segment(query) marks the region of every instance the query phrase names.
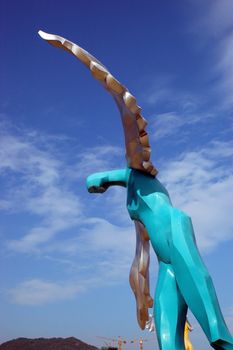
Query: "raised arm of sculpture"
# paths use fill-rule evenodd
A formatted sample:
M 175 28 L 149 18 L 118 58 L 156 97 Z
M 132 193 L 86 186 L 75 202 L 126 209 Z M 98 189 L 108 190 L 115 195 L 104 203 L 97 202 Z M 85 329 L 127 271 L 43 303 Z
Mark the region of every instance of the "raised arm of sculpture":
M 159 268 L 158 279 L 155 296 L 155 321 L 158 341 L 160 350 L 185 350 L 184 331 L 188 307 L 192 311 L 207 337 L 212 347 L 217 350 L 233 350 L 233 339 L 223 319 L 212 280 L 200 256 L 195 240 L 191 220 L 184 212 L 172 207 L 168 193 L 156 177 L 157 172 L 150 160 L 150 149 L 148 136 L 145 130 L 146 124 L 136 100 L 122 84 L 114 78 L 104 65 L 86 51 L 75 44 L 59 36 L 45 33 L 40 31 L 40 36 L 54 46 L 63 48 L 75 56 L 88 67 L 95 78 L 111 93 L 119 108 L 124 129 L 127 165 L 126 169 L 103 172 L 90 175 L 87 180 L 87 185 L 89 192 L 104 192 L 110 185 L 118 185 L 125 186 L 127 190 L 127 207 L 130 217 L 135 223 L 137 235 L 137 246 L 135 259 L 131 268 L 130 283 L 137 300 L 137 313 L 139 323 L 142 329 L 149 319 L 148 309 L 152 304 L 152 300 L 149 294 L 148 268 L 149 264 L 149 239 L 158 258 Z

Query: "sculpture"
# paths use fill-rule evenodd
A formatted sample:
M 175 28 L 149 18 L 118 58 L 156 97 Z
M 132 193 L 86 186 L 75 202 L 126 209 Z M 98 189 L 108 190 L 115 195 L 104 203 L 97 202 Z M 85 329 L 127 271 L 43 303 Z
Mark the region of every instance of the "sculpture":
M 124 186 L 127 190 L 127 207 L 130 217 L 135 223 L 137 235 L 137 246 L 135 258 L 130 272 L 130 283 L 135 295 L 137 303 L 137 316 L 140 327 L 144 329 L 149 319 L 148 308 L 152 307 L 153 300 L 150 296 L 148 268 L 149 264 L 149 239 L 157 256 L 159 265 L 158 280 L 155 297 L 155 321 L 158 341 L 161 350 L 184 350 L 184 331 L 188 307 L 197 319 L 213 348 L 217 350 L 233 350 L 233 339 L 224 321 L 211 278 L 201 258 L 196 244 L 191 219 L 182 211 L 173 207 L 170 200 L 168 192 L 156 177 L 157 171 L 150 160 L 150 149 L 148 135 L 145 130 L 147 123 L 141 114 L 141 108 L 137 105 L 137 101 L 121 83 L 112 76 L 107 69 L 95 58 L 79 46 L 59 36 L 45 33 L 40 31 L 40 36 L 54 46 L 62 48 L 74 55 L 89 68 L 92 74 L 112 95 L 120 111 L 124 130 L 126 151 L 127 168 L 123 169 L 92 174 L 87 179 L 87 188 L 90 193 L 102 193 L 114 185 Z

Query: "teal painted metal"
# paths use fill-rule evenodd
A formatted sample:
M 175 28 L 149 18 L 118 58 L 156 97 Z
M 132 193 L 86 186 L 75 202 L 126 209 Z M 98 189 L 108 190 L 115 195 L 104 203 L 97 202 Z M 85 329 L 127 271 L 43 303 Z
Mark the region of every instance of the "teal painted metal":
M 87 179 L 87 185 L 89 192 L 103 193 L 110 185 L 121 185 L 127 187 L 127 209 L 132 220 L 138 220 L 146 227 L 154 250 L 158 258 L 159 270 L 155 299 L 155 319 L 158 342 L 161 350 L 185 350 L 184 343 L 184 327 L 188 308 L 192 311 L 206 335 L 212 347 L 217 350 L 233 350 L 233 339 L 226 325 L 221 312 L 212 280 L 201 258 L 195 240 L 191 219 L 183 212 L 173 207 L 166 189 L 157 179 L 140 171 L 128 168 L 124 169 L 92 174 Z
M 212 281 L 206 268 L 199 254 L 195 241 L 191 220 L 185 213 L 172 207 L 168 193 L 161 183 L 149 174 L 155 175 L 157 171 L 150 161 L 150 148 L 147 134 L 145 130 L 146 122 L 140 113 L 140 109 L 134 96 L 117 80 L 111 74 L 101 63 L 86 51 L 77 45 L 62 37 L 40 31 L 40 36 L 56 47 L 62 48 L 74 55 L 91 70 L 94 77 L 99 80 L 115 99 L 121 114 L 125 135 L 127 163 L 134 169 L 127 169 L 98 173 L 89 176 L 87 180 L 87 187 L 90 192 L 103 193 L 109 186 L 118 185 L 126 187 L 128 192 L 127 203 L 128 212 L 132 220 L 139 221 L 144 225 L 148 233 L 154 250 L 158 258 L 159 264 L 159 273 L 155 301 L 155 319 L 158 338 L 161 350 L 184 350 L 184 326 L 186 318 L 187 308 L 191 309 L 201 326 L 213 348 L 218 349 L 233 350 L 233 340 L 228 330 L 221 313 Z

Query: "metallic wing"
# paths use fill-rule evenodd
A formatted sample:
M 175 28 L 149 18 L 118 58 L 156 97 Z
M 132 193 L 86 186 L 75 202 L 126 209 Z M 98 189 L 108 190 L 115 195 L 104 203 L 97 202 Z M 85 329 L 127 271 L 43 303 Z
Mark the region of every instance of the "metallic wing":
M 150 160 L 151 148 L 150 148 L 148 135 L 145 130 L 147 123 L 141 113 L 141 109 L 137 104 L 136 98 L 114 77 L 102 63 L 82 48 L 68 40 L 60 36 L 46 33 L 42 31 L 39 31 L 39 35 L 50 44 L 56 47 L 62 48 L 72 54 L 88 67 L 94 77 L 101 82 L 106 89 L 113 97 L 120 111 L 124 130 L 127 165 L 132 168 L 140 170 L 153 176 L 156 176 L 157 172 L 156 168 L 153 165 Z

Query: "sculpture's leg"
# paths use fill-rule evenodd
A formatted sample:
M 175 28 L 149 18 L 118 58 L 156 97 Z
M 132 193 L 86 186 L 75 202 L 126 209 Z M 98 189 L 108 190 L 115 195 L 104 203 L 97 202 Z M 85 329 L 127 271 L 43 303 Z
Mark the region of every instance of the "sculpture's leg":
M 221 312 L 212 280 L 201 258 L 195 241 L 191 219 L 186 215 L 177 209 L 173 209 L 171 214 L 172 232 L 171 240 L 170 244 L 171 248 L 171 261 L 179 288 L 188 306 L 194 314 L 206 335 L 212 347 L 218 350 L 233 350 L 233 339 L 226 325 Z
M 160 261 L 159 268 L 158 283 L 157 283 L 155 299 L 155 313 L 155 319 L 157 336 L 159 344 L 161 350 L 185 350 L 184 339 L 184 329 L 186 318 L 187 306 L 181 294 L 177 285 L 175 277 L 174 272 L 170 264 L 166 264 Z

